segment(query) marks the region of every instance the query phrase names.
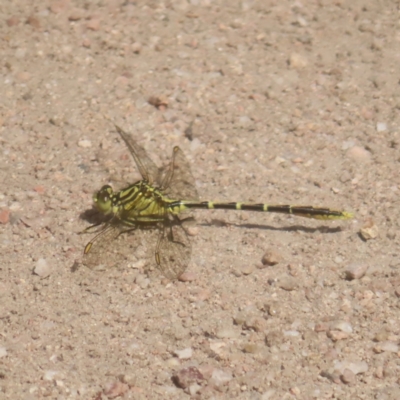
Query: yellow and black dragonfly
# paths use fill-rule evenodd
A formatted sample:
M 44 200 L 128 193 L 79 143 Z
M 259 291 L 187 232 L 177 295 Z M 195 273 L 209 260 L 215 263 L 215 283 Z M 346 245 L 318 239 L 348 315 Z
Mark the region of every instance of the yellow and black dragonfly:
M 89 267 L 93 267 L 100 264 L 106 264 L 119 259 L 120 253 L 113 251 L 115 243 L 124 232 L 128 234 L 138 230 L 144 234 L 151 232 L 158 232 L 154 256 L 157 266 L 168 279 L 176 279 L 184 272 L 189 263 L 191 255 L 191 244 L 186 230 L 179 216 L 184 211 L 190 209 L 218 209 L 252 211 L 281 213 L 322 220 L 345 220 L 353 217 L 353 213 L 328 208 L 308 206 L 255 204 L 236 202 L 221 203 L 208 201 L 200 201 L 189 164 L 181 149 L 177 146 L 173 148 L 172 159 L 167 167 L 162 169 L 157 167 L 144 150 L 124 131 L 119 126 L 115 127 L 129 149 L 142 177 L 141 180 L 117 192 L 113 191 L 112 187 L 108 185 L 103 186 L 93 197 L 95 208 L 109 219 L 102 223 L 96 236 L 85 246 L 83 263 Z M 83 232 L 91 232 L 99 223 L 88 228 Z

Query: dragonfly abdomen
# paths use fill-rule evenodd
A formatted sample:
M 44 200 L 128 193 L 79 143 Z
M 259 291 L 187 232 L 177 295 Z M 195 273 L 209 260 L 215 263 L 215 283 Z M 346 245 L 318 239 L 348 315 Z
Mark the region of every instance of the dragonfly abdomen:
M 322 220 L 343 219 L 348 219 L 353 217 L 352 213 L 334 210 L 333 209 L 308 206 L 282 205 L 273 205 L 258 203 L 260 204 L 251 204 L 238 202 L 220 203 L 208 201 L 201 202 L 185 201 L 177 201 L 169 204 L 168 208 L 174 213 L 178 213 L 186 209 L 215 209 L 238 210 L 248 211 L 267 212 L 289 214 L 309 218 Z

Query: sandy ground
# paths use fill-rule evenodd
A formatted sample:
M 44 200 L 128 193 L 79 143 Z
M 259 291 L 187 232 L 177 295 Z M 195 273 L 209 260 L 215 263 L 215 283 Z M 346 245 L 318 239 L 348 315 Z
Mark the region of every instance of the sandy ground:
M 36 1 L 17 0 L 1 2 L 0 159 L 0 399 L 9 399 L 253 399 L 400 399 L 399 239 L 400 53 L 399 4 L 395 1 L 180 0 L 176 1 Z M 241 201 L 326 206 L 356 213 L 351 221 L 317 221 L 282 215 L 230 211 L 196 211 L 196 225 L 191 227 L 192 257 L 183 281 L 169 282 L 157 270 L 145 271 L 139 252 L 136 263 L 95 271 L 81 265 L 83 249 L 92 236 L 77 234 L 89 225 L 85 212 L 92 207 L 92 193 L 108 182 L 119 188 L 140 178 L 131 156 L 110 121 L 116 121 L 141 144 L 159 166 L 168 162 L 174 144 L 182 147 L 190 163 L 202 200 Z

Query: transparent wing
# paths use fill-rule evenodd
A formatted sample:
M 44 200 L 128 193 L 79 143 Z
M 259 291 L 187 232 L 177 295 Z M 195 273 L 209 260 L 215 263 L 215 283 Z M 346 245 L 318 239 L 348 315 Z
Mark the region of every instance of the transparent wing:
M 169 166 L 164 175 L 161 181 L 161 188 L 166 197 L 173 200 L 198 200 L 199 196 L 194 183 L 195 181 L 191 171 L 190 166 L 182 150 L 176 146 L 173 150 L 172 159 Z
M 148 258 L 148 254 L 145 249 L 150 247 L 147 243 L 154 243 L 156 239 L 155 235 L 158 230 L 150 229 L 138 229 L 134 228 L 123 231 L 120 226 L 114 225 L 106 224 L 94 238 L 86 245 L 82 262 L 86 266 L 93 269 L 103 269 L 123 264 L 130 261 L 135 262 L 139 259 L 144 258 Z M 141 246 L 143 246 L 143 250 L 139 251 Z
M 159 175 L 159 169 L 154 162 L 150 159 L 145 150 L 134 141 L 126 132 L 122 130 L 119 126 L 115 125 L 115 127 L 129 149 L 132 155 L 142 177 L 146 181 L 151 184 L 156 182 L 157 178 Z
M 167 278 L 174 280 L 178 278 L 186 269 L 189 263 L 191 255 L 191 244 L 187 234 L 180 221 L 176 216 L 173 220 L 166 219 L 165 223 L 160 232 L 155 255 L 157 266 Z

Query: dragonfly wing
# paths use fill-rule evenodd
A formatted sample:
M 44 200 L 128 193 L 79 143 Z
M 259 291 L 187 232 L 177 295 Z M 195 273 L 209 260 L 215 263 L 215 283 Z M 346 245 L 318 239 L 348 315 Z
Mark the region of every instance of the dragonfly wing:
M 159 169 L 156 165 L 150 158 L 147 154 L 145 150 L 134 141 L 126 132 L 122 130 L 119 126 L 115 125 L 115 127 L 129 149 L 132 155 L 142 177 L 146 181 L 151 184 L 156 182 L 157 178 L 159 175 Z
M 155 255 L 157 266 L 167 278 L 174 280 L 178 278 L 186 269 L 189 263 L 191 255 L 191 244 L 187 234 L 180 221 L 176 216 L 173 220 L 166 219 L 166 221 L 160 232 Z
M 148 258 L 148 255 L 144 250 L 141 252 L 137 250 L 141 246 L 146 247 L 147 242 L 154 242 L 154 236 L 151 230 L 148 230 L 132 228 L 124 231 L 118 226 L 107 224 L 85 247 L 82 264 L 92 269 L 101 270 L 110 267 L 118 266 L 130 261 L 134 262 L 141 258 Z
M 165 196 L 173 200 L 198 200 L 199 196 L 196 188 L 194 184 L 195 180 L 191 172 L 190 165 L 181 149 L 176 146 L 173 150 L 172 160 L 166 172 L 163 177 L 161 184 L 161 188 L 164 192 Z

